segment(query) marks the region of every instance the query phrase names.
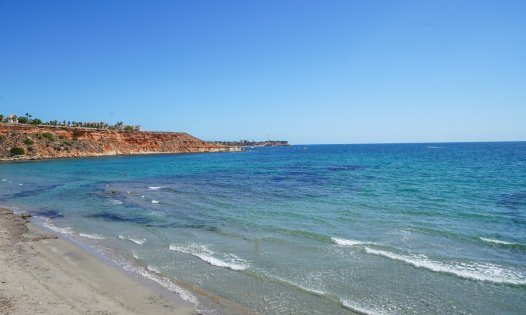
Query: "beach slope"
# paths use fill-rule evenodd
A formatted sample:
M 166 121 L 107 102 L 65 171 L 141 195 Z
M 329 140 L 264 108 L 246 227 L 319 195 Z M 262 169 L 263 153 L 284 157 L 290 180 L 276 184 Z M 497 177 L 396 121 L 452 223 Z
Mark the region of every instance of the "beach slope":
M 13 214 L 9 209 L 0 208 L 0 314 L 169 314 L 196 314 L 194 306 L 175 296 L 168 298 L 129 275 L 103 262 L 74 245 L 53 235 L 42 232 L 30 224 L 25 216 Z

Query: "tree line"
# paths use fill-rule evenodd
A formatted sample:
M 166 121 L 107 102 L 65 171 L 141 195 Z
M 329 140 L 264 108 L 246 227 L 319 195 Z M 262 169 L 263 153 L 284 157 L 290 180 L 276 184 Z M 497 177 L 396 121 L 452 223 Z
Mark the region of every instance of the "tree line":
M 80 127 L 84 128 L 105 129 L 113 130 L 134 131 L 140 131 L 140 126 L 125 125 L 122 121 L 116 123 L 112 125 L 102 121 L 100 122 L 90 122 L 70 121 L 62 120 L 64 121 L 53 120 L 45 122 L 38 118 L 34 118 L 31 114 L 27 113 L 22 116 L 13 115 L 5 116 L 2 114 L 0 114 L 0 123 L 12 123 L 36 125 L 60 126 L 69 127 Z

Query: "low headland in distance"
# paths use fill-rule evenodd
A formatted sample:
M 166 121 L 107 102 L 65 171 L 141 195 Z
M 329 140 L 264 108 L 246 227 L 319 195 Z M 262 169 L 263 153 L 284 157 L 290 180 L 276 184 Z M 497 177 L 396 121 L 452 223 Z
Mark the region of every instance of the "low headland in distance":
M 143 131 L 141 126 L 126 125 L 122 121 L 112 125 L 104 122 L 51 121 L 45 122 L 28 114 L 24 116 L 11 115 L 5 116 L 0 114 L 0 161 L 27 160 L 123 155 L 174 153 L 228 152 L 241 151 L 243 147 L 252 146 L 281 146 L 288 145 L 288 141 L 250 141 L 246 140 L 236 141 L 216 141 L 212 142 L 204 141 L 184 132 L 165 132 Z
M 230 146 L 251 147 L 258 147 L 287 146 L 291 145 L 287 142 L 289 141 L 279 140 L 268 140 L 264 141 L 244 140 L 240 140 L 236 141 L 212 141 L 212 143 L 225 146 Z

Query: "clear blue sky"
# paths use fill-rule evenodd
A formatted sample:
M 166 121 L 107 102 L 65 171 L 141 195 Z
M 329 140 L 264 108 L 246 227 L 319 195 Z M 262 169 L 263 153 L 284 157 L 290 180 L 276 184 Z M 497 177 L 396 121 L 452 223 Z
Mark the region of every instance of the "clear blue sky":
M 499 0 L 373 1 L 268 1 L 141 1 L 124 0 L 54 1 L 0 0 L 0 113 L 29 113 L 44 120 L 124 121 L 153 130 L 185 131 L 207 140 L 254 139 L 287 139 L 294 143 L 340 143 L 526 140 L 526 1 Z

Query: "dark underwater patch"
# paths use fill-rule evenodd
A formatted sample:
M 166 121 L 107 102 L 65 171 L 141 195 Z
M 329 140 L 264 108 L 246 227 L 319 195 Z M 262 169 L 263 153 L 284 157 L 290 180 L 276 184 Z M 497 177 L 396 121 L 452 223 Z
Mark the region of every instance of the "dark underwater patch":
M 141 216 L 129 216 L 116 213 L 104 212 L 99 212 L 97 213 L 91 214 L 86 216 L 86 217 L 91 218 L 100 219 L 111 222 L 129 222 L 146 225 L 150 225 L 155 221 L 150 218 L 145 217 Z
M 502 194 L 497 201 L 496 204 L 498 206 L 506 208 L 506 209 L 516 211 L 522 208 L 526 208 L 526 191 L 522 191 L 522 192 L 513 193 L 509 194 Z
M 57 210 L 53 209 L 47 209 L 43 208 L 45 209 L 39 209 L 35 211 L 30 211 L 30 215 L 31 214 L 34 216 L 39 216 L 48 218 L 52 219 L 59 218 L 63 218 L 64 216 L 62 213 Z
M 33 196 L 48 192 L 49 191 L 54 189 L 60 186 L 63 186 L 60 184 L 54 184 L 56 185 L 52 185 L 40 186 L 36 188 L 27 190 L 4 196 L 0 200 L 4 200 L 15 199 Z

